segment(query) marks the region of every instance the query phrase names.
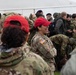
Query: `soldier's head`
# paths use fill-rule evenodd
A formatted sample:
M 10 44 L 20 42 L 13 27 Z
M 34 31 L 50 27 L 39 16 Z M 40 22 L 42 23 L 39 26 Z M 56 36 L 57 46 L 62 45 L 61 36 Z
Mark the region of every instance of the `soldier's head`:
M 53 15 L 54 19 L 59 18 L 60 17 L 60 13 L 55 12 Z
M 23 17 L 19 15 L 14 15 L 7 17 L 5 21 L 4 20 L 3 30 L 1 38 L 2 44 L 7 46 L 9 48 L 13 47 L 13 48 L 22 46 L 27 40 L 29 33 L 29 25 L 27 20 Z
M 38 10 L 35 15 L 36 15 L 37 19 L 39 17 L 44 17 L 43 12 L 42 10 Z
M 50 21 L 52 20 L 52 14 L 51 13 L 47 13 L 46 16 L 47 20 Z
M 61 12 L 60 16 L 64 19 L 66 20 L 67 16 L 67 13 L 65 12 Z
M 67 14 L 67 21 L 71 21 L 71 15 L 69 14 Z
M 38 31 L 39 32 L 43 34 L 47 34 L 49 32 L 48 29 L 48 28 L 50 24 L 50 22 L 45 19 L 46 18 L 40 17 L 36 19 L 35 22 L 34 26 Z
M 72 18 L 76 20 L 76 13 L 74 13 L 73 15 L 72 13 Z

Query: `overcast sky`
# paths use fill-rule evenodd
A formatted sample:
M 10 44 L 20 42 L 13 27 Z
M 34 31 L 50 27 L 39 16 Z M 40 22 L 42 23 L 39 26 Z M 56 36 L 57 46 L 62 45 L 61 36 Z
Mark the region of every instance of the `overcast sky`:
M 33 13 L 36 12 L 37 10 L 42 9 L 44 12 L 45 15 L 48 12 L 54 13 L 54 12 L 60 12 L 64 10 L 60 8 L 59 9 L 56 8 L 56 9 L 55 8 L 51 8 L 53 6 L 54 7 L 60 6 L 61 7 L 61 6 L 68 6 L 68 5 L 73 5 L 73 4 L 76 5 L 76 3 L 75 2 L 76 0 L 0 0 L 0 13 L 9 12 L 10 10 L 11 12 L 17 12 L 23 14 L 23 15 L 29 15 L 30 13 Z M 64 7 L 65 12 L 67 10 L 68 12 L 72 12 L 70 11 L 71 9 L 68 10 L 66 9 L 66 7 Z M 29 10 L 21 10 L 21 9 L 29 9 Z M 73 12 L 75 12 L 75 9 L 72 9 Z M 50 8 L 48 8 L 49 6 Z M 19 9 L 18 11 L 17 9 Z M 35 9 L 35 11 L 33 9 Z M 12 9 L 13 9 L 13 10 Z M 12 11 L 11 10 L 12 10 Z
M 27 8 L 36 8 L 43 7 L 54 6 L 65 5 L 69 5 L 71 3 L 68 1 L 72 1 L 72 0 L 0 0 L 0 10 L 3 9 L 9 9 L 22 8 L 20 9 L 24 8 L 22 9 Z M 73 0 L 74 1 L 76 1 L 76 0 Z
M 76 2 L 76 0 L 70 0 L 68 1 Z

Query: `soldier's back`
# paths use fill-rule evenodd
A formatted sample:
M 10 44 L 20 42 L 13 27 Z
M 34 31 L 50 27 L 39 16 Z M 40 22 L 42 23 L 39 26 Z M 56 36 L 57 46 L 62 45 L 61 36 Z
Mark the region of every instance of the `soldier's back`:
M 0 61 L 0 68 L 1 66 L 0 71 L 0 75 L 50 75 L 51 73 L 50 69 L 46 62 L 38 55 L 30 51 L 24 51 L 20 50 L 23 48 L 18 48 L 20 49 L 18 53 L 6 58 L 6 59 L 1 58 Z

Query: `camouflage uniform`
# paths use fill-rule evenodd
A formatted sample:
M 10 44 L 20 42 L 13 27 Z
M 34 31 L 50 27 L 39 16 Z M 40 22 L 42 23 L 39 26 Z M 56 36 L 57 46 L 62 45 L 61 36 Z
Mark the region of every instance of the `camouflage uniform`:
M 26 20 L 27 19 L 30 26 L 30 36 L 29 34 L 28 44 L 31 45 L 31 40 L 35 33 L 36 32 L 34 28 L 34 21 L 25 16 Z
M 30 26 L 30 29 L 32 29 L 34 25 L 34 22 L 32 20 L 25 16 L 25 17 L 27 20 Z
M 0 46 L 0 75 L 51 75 L 51 73 L 50 68 L 44 60 L 38 55 L 30 51 L 28 46 L 25 44 L 23 47 L 13 48 L 7 50 L 2 47 L 4 46 Z
M 55 70 L 55 66 L 54 65 L 55 63 L 54 58 L 56 55 L 56 50 L 53 45 L 49 38 L 45 35 L 42 36 L 41 34 L 37 32 L 32 39 L 31 42 L 32 51 L 38 54 L 48 63 L 50 67 L 52 72 L 56 71 Z
M 73 30 L 76 30 L 76 20 L 72 19 L 70 28 Z M 73 38 L 75 38 L 76 40 L 76 32 L 74 33 L 73 34 Z
M 30 14 L 29 19 L 33 21 L 33 23 L 36 19 L 37 18 L 35 14 Z

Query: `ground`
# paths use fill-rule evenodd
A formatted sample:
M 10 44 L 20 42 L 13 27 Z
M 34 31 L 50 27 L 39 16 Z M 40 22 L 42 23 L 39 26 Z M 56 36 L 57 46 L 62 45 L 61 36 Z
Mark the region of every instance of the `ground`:
M 60 73 L 59 72 L 55 72 L 55 75 L 60 75 Z

